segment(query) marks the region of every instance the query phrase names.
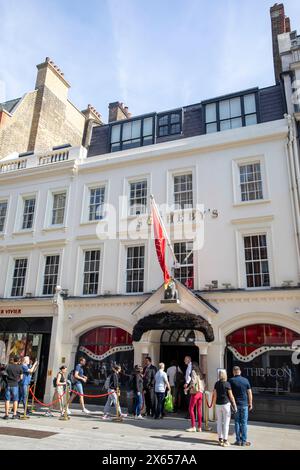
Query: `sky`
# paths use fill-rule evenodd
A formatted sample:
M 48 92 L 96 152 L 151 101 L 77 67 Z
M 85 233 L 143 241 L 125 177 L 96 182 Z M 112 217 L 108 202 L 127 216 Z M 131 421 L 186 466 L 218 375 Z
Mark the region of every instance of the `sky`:
M 167 110 L 224 94 L 257 86 L 262 87 L 272 85 L 274 80 L 269 9 L 276 1 L 270 0 L 44 0 L 0 0 L 0 102 L 22 96 L 26 92 L 35 89 L 36 66 L 48 56 L 58 65 L 71 85 L 68 98 L 80 109 L 85 109 L 90 102 L 107 122 L 108 102 L 123 101 L 134 115 L 155 111 Z M 300 35 L 300 0 L 284 0 L 285 12 L 291 19 L 292 29 L 297 29 Z

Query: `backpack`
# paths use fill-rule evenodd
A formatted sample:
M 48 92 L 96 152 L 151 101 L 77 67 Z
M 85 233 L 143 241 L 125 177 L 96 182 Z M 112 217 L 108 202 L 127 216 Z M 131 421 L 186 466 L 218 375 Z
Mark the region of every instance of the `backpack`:
M 53 380 L 53 387 L 56 388 L 57 386 L 57 378 L 56 376 Z
M 74 370 L 73 370 L 71 371 L 70 371 L 68 375 L 67 379 L 73 386 L 76 382 L 76 380 L 74 376 Z

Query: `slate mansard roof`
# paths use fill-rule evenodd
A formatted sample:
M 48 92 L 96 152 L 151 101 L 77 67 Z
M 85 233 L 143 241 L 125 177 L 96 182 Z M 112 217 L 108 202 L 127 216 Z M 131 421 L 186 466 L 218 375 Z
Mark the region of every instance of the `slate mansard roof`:
M 255 93 L 257 97 L 257 119 L 258 123 L 262 123 L 282 119 L 286 111 L 284 92 L 281 84 L 276 85 L 260 89 L 257 87 L 203 101 L 195 104 L 186 106 L 172 110 L 164 111 L 166 113 L 182 111 L 182 130 L 180 134 L 174 135 L 170 135 L 163 137 L 155 136 L 154 143 L 158 143 L 201 135 L 206 134 L 205 125 L 205 106 L 210 103 L 228 99 L 251 93 Z M 88 151 L 88 157 L 110 153 L 110 130 L 112 125 L 121 123 L 149 116 L 162 116 L 164 112 L 154 112 L 137 116 L 133 116 L 127 120 L 116 121 L 93 128 L 90 144 Z

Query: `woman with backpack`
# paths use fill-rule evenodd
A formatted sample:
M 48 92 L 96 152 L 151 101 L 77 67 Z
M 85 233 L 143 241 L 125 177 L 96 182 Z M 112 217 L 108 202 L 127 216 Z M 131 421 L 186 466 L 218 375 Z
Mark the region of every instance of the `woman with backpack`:
M 64 392 L 66 391 L 67 381 L 67 367 L 63 364 L 59 369 L 59 371 L 56 377 L 56 379 L 54 379 L 55 383 L 56 391 L 59 398 L 60 411 L 62 416 L 64 415 Z M 71 416 L 71 412 L 67 406 L 67 414 Z
M 112 370 L 111 374 L 107 378 L 105 383 L 105 387 L 109 394 L 104 408 L 104 412 L 103 419 L 105 420 L 109 418 L 110 411 L 112 406 L 114 406 L 116 410 L 118 409 L 119 414 L 122 418 L 128 416 L 122 413 L 117 394 L 119 391 L 119 386 L 120 382 L 119 379 L 119 375 L 121 371 L 121 367 L 118 365 L 114 365 L 116 366 L 112 366 Z
M 195 431 L 201 432 L 202 430 L 201 425 L 202 427 L 202 402 L 203 394 L 205 387 L 205 385 L 201 371 L 198 364 L 195 362 L 192 363 L 191 379 L 189 384 L 187 388 L 189 392 L 190 396 L 189 408 L 189 412 L 191 420 L 191 428 L 187 429 L 187 432 L 197 432 Z M 195 406 L 197 410 L 198 422 L 198 427 L 196 430 Z

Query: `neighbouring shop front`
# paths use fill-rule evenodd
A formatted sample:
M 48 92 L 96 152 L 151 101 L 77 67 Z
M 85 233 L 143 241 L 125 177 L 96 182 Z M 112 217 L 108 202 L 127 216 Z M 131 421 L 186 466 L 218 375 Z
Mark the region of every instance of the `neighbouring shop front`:
M 36 393 L 39 397 L 43 397 L 45 391 L 45 387 L 47 375 L 48 362 L 52 324 L 52 318 L 48 317 L 28 317 L 24 318 L 0 318 L 0 364 L 8 364 L 13 356 L 18 356 L 21 361 L 24 356 L 28 355 L 32 361 L 38 360 L 39 364 L 37 372 L 33 378 L 36 384 Z
M 292 346 L 294 341 L 300 340 L 300 334 L 281 326 L 270 324 L 255 324 L 238 329 L 226 337 L 226 345 L 225 363 L 229 376 L 231 376 L 232 367 L 236 365 L 240 366 L 243 375 L 249 379 L 254 395 L 254 409 L 250 416 L 250 419 L 262 421 L 295 424 L 300 424 L 300 365 L 294 360 L 295 350 Z
M 85 371 L 88 377 L 88 381 L 85 387 L 85 393 L 94 395 L 104 393 L 104 384 L 107 377 L 110 373 L 113 365 L 118 364 L 122 366 L 121 387 L 122 392 L 121 403 L 126 401 L 126 390 L 128 387 L 129 377 L 133 369 L 134 354 L 131 335 L 123 329 L 110 326 L 103 326 L 89 331 L 84 334 L 80 337 L 75 361 L 77 364 L 80 357 L 84 357 L 86 361 Z M 105 398 L 98 399 L 87 399 L 87 403 L 98 404 L 104 404 Z

